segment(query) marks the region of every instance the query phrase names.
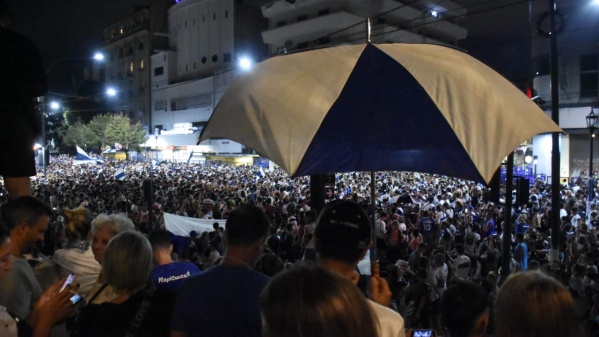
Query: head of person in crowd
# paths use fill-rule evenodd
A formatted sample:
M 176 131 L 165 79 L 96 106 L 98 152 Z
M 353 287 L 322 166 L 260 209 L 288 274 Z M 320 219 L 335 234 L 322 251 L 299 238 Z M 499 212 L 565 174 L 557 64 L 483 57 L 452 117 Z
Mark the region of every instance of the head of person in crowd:
M 470 337 L 485 336 L 489 320 L 489 309 L 490 305 L 488 295 L 482 287 L 473 283 L 462 281 L 458 281 L 447 288 L 441 299 L 441 317 L 443 324 L 447 329 L 450 337 Z
M 148 239 L 151 245 L 153 252 L 153 260 L 155 265 L 163 265 L 172 262 L 171 254 L 173 250 L 173 245 L 171 241 L 170 237 L 167 231 L 160 229 L 155 229 L 148 235 Z
M 258 262 L 255 267 L 255 270 L 261 272 L 270 277 L 274 277 L 275 275 L 284 270 L 284 263 L 280 257 L 271 253 L 263 254 L 260 258 Z
M 356 203 L 349 200 L 337 200 L 327 204 L 320 213 L 314 234 L 315 246 L 318 261 L 325 264 L 334 264 L 337 262 L 341 262 L 353 270 L 358 261 L 362 259 L 370 246 L 372 230 L 368 216 L 362 208 Z
M 0 280 L 11 268 L 11 264 L 10 260 L 11 248 L 10 233 L 8 229 L 4 225 L 0 223 Z
M 500 337 L 544 337 L 549 336 L 572 337 L 580 335 L 579 326 L 576 316 L 576 306 L 570 292 L 558 281 L 549 276 L 538 271 L 530 271 L 511 274 L 502 286 L 496 299 L 495 336 Z
M 106 278 L 106 283 L 112 286 L 118 291 L 125 291 L 130 295 L 146 287 L 151 272 L 153 255 L 151 246 L 147 238 L 140 233 L 135 231 L 125 231 L 116 235 L 107 245 L 104 255 L 102 270 Z
M 10 200 L 0 208 L 0 213 L 1 219 L 10 232 L 10 237 L 13 251 L 13 255 L 19 256 L 38 241 L 44 240 L 44 232 L 47 228 L 53 213 L 52 209 L 46 204 L 34 197 L 28 196 L 23 196 Z
M 270 337 L 286 336 L 291 337 L 311 336 L 316 337 L 349 337 L 378 336 L 377 320 L 359 289 L 350 281 L 336 274 L 314 264 L 303 264 L 289 269 L 275 276 L 261 294 L 260 303 L 263 315 L 263 337 Z
M 64 209 L 63 213 L 65 220 L 65 233 L 69 242 L 73 243 L 78 241 L 87 240 L 89 234 L 91 229 L 91 224 L 93 219 L 91 211 L 87 208 L 81 206 L 75 209 Z
M 262 253 L 270 225 L 270 223 L 265 213 L 259 207 L 248 205 L 240 205 L 234 211 L 230 213 L 226 221 L 223 242 L 225 246 L 225 259 L 233 257 L 236 259 L 242 258 L 248 261 L 243 261 L 253 267 Z
M 110 215 L 100 214 L 92 221 L 92 250 L 95 258 L 98 263 L 102 264 L 102 262 L 105 250 L 110 240 L 116 235 L 122 232 L 135 230 L 135 227 L 132 221 L 123 214 L 114 214 Z

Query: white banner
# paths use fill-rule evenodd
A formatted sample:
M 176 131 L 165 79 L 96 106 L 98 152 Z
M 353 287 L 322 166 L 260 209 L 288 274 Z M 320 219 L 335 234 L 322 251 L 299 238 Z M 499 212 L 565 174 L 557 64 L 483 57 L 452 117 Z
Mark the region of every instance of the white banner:
M 166 230 L 167 230 L 177 236 L 190 237 L 190 231 L 196 231 L 200 235 L 206 231 L 213 231 L 213 223 L 218 222 L 220 227 L 225 227 L 226 220 L 206 219 L 201 219 L 189 217 L 180 216 L 168 213 L 164 213 L 164 219 Z

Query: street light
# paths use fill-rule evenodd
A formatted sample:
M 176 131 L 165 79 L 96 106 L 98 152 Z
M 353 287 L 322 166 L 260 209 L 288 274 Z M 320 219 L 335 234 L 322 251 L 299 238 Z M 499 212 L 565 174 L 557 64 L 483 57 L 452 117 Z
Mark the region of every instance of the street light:
M 42 137 L 41 141 L 42 145 L 43 161 L 43 171 L 45 177 L 46 175 L 47 168 L 46 161 L 46 152 L 47 148 L 46 139 L 46 97 L 42 95 L 39 99 L 42 105 Z M 45 70 L 46 78 L 54 67 L 61 63 L 66 61 L 92 59 L 96 61 L 100 62 L 104 60 L 104 56 L 101 52 L 97 52 L 91 57 L 68 57 L 59 59 L 49 65 Z M 54 112 L 60 108 L 60 104 L 56 102 L 50 102 L 49 106 Z
M 46 115 L 47 113 L 45 105 L 46 105 L 45 98 L 44 96 L 41 97 L 42 111 L 42 142 L 41 146 L 42 156 L 42 163 L 44 176 L 46 176 L 47 171 L 46 156 L 47 147 L 46 136 Z M 56 101 L 52 101 L 49 105 L 52 111 L 56 111 L 60 108 L 60 104 Z
M 115 97 L 117 95 L 117 91 L 116 89 L 112 87 L 108 87 L 106 91 L 106 94 L 110 97 Z
M 239 58 L 238 64 L 241 69 L 245 71 L 250 70 L 253 66 L 254 62 L 253 61 L 250 57 L 244 56 Z
M 594 113 L 593 108 L 591 108 L 591 112 L 586 116 L 586 123 L 590 133 L 590 150 L 589 173 L 589 177 L 587 182 L 588 186 L 587 199 L 587 219 L 590 215 L 590 204 L 593 197 L 594 182 L 593 179 L 593 145 L 594 133 L 597 123 L 599 116 Z

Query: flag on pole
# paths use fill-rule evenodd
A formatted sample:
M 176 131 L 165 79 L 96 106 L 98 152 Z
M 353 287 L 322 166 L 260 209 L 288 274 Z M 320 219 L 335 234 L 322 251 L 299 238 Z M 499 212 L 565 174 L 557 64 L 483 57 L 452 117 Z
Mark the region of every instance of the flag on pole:
M 73 162 L 74 165 L 89 164 L 103 164 L 103 161 L 98 159 L 91 158 L 83 149 L 76 145 L 76 149 L 77 153 L 75 158 Z
M 119 168 L 115 173 L 114 176 L 117 179 L 123 181 L 125 178 L 125 172 L 123 168 Z
M 259 168 L 259 170 L 257 174 L 257 180 L 262 179 L 265 177 L 265 174 L 261 165 Z

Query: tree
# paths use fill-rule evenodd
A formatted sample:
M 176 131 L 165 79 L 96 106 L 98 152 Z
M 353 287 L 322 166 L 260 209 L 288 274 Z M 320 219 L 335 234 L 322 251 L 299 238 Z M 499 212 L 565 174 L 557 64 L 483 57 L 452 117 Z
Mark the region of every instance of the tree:
M 64 124 L 68 126 L 74 125 L 77 122 L 81 120 L 77 114 L 73 113 L 74 112 L 70 110 L 72 109 L 65 108 L 63 114 Z
M 88 146 L 97 149 L 102 149 L 110 143 L 108 137 L 108 130 L 112 122 L 113 116 L 106 114 L 95 116 L 86 126 L 86 130 L 85 135 L 87 142 Z
M 125 150 L 138 149 L 140 144 L 144 143 L 146 140 L 146 133 L 142 128 L 140 123 L 131 124 L 130 118 L 122 115 L 114 115 L 106 130 L 107 140 L 110 143 L 118 143 L 122 145 Z
M 95 149 L 104 149 L 107 145 L 114 146 L 115 142 L 121 144 L 126 151 L 138 149 L 140 144 L 146 142 L 146 133 L 142 128 L 140 123 L 131 124 L 130 120 L 127 116 L 106 114 L 107 115 L 99 115 L 95 117 L 86 125 L 78 121 L 68 127 L 66 131 L 63 135 L 63 141 L 70 146 L 75 144 L 88 147 Z
M 87 146 L 86 136 L 87 134 L 87 126 L 78 121 L 71 125 L 62 133 L 62 139 L 64 145 L 74 145 Z

